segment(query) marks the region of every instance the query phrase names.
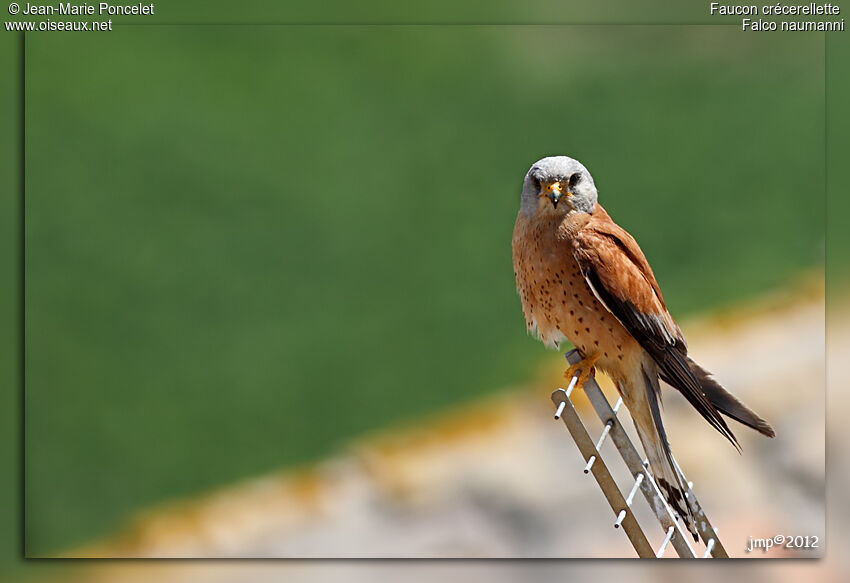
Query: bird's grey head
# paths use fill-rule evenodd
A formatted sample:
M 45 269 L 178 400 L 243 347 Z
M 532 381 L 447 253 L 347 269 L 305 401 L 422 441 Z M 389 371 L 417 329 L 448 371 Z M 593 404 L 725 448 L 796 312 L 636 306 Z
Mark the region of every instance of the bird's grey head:
M 554 156 L 544 158 L 534 163 L 527 173 L 524 180 L 521 201 L 521 212 L 531 216 L 541 212 L 564 215 L 570 212 L 593 213 L 597 200 L 597 191 L 592 176 L 580 162 L 567 156 Z

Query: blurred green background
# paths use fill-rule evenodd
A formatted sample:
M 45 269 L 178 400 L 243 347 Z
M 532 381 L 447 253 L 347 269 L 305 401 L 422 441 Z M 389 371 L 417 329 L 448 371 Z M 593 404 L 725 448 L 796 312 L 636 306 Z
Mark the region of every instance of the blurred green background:
M 539 360 L 558 358 L 526 335 L 511 270 L 510 240 L 523 175 L 532 162 L 545 155 L 570 154 L 589 166 L 608 212 L 639 239 L 675 316 L 765 292 L 822 263 L 824 223 L 824 63 L 822 35 L 745 35 L 734 27 L 540 26 L 365 26 L 185 27 L 125 27 L 107 35 L 30 35 L 27 54 L 26 349 L 26 553 L 33 556 L 58 552 L 113 531 L 142 507 L 329 454 L 365 431 L 406 421 L 524 381 Z

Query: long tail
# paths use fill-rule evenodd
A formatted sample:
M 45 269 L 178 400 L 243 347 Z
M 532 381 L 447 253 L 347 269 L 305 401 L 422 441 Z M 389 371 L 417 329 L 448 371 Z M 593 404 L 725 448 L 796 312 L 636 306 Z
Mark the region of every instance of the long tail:
M 653 477 L 670 505 L 681 518 L 688 529 L 698 542 L 698 535 L 693 514 L 685 496 L 688 489 L 682 476 L 673 460 L 666 434 L 661 418 L 658 401 L 660 393 L 658 374 L 654 366 L 645 364 L 641 368 L 641 378 L 628 381 L 629 386 L 620 385 L 620 391 L 628 407 L 648 460 Z
M 751 428 L 768 437 L 774 437 L 775 433 L 772 427 L 763 419 L 727 391 L 711 377 L 710 373 L 702 368 L 689 357 L 687 357 L 687 363 L 691 371 L 698 382 L 703 393 L 712 405 L 719 411 L 728 417 L 737 421 Z M 676 381 L 665 374 L 662 368 L 660 374 L 662 379 L 673 387 L 678 388 Z
M 712 378 L 710 373 L 688 358 L 688 363 L 692 371 L 697 378 L 704 393 L 709 400 L 720 412 L 768 437 L 775 438 L 775 432 L 769 424 L 726 390 Z

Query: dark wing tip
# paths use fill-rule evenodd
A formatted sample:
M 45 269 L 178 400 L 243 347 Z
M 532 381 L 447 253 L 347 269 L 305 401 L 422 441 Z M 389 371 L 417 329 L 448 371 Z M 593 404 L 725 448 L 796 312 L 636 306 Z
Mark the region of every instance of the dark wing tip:
M 710 373 L 688 358 L 688 364 L 692 372 L 697 379 L 704 394 L 713 405 L 723 414 L 749 427 L 770 438 L 776 437 L 773 427 L 727 391 L 712 377 Z

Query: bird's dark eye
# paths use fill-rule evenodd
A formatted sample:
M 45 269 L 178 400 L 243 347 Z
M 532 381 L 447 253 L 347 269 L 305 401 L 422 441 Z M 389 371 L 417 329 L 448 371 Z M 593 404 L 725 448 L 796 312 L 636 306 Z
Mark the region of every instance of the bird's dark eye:
M 575 187 L 580 181 L 582 177 L 581 173 L 577 172 L 571 175 L 569 179 L 569 186 L 571 189 Z
M 539 178 L 535 175 L 531 175 L 530 178 L 532 183 L 536 190 L 540 190 L 541 186 L 541 182 Z

